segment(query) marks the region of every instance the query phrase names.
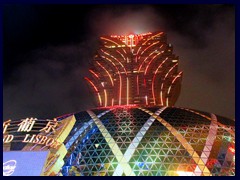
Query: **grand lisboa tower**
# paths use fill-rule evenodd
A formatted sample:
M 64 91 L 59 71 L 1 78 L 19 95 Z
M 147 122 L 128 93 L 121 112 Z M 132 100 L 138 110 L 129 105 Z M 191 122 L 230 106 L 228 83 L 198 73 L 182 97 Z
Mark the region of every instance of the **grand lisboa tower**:
M 235 176 L 235 121 L 213 114 L 192 109 L 173 107 L 180 93 L 183 72 L 178 70 L 179 57 L 173 54 L 173 46 L 167 42 L 167 35 L 162 32 L 150 32 L 143 34 L 136 34 L 103 36 L 99 38 L 99 46 L 90 65 L 89 74 L 85 79 L 96 98 L 96 108 L 80 112 L 67 114 L 53 119 L 45 119 L 30 118 L 15 120 L 8 120 L 3 123 L 4 160 L 3 175 L 29 174 L 23 169 L 28 167 L 36 170 L 37 175 L 74 176 Z M 24 156 L 24 165 L 19 158 Z

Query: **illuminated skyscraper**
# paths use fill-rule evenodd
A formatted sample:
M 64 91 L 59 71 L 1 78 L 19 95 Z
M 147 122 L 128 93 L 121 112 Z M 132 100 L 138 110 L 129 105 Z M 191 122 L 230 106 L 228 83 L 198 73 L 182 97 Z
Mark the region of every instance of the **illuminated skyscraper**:
M 125 36 L 104 36 L 100 37 L 100 46 L 94 57 L 90 71 L 92 74 L 92 78 L 84 78 L 88 81 L 96 95 L 99 106 L 108 107 L 106 106 L 137 104 L 147 106 L 164 105 L 171 106 L 175 104 L 180 92 L 182 73 L 178 71 L 178 57 L 173 54 L 173 49 L 172 45 L 167 43 L 167 37 L 165 33 L 161 32 L 151 33 L 150 33 L 136 35 L 132 34 Z
M 173 107 L 180 93 L 182 72 L 178 70 L 178 57 L 173 54 L 173 46 L 167 43 L 166 33 L 161 32 L 136 35 L 132 34 L 125 36 L 100 36 L 100 43 L 89 70 L 92 76 L 85 78 L 96 95 L 97 108 L 61 116 L 51 120 L 45 120 L 30 118 L 13 121 L 9 120 L 4 122 L 3 126 L 4 144 L 4 163 L 3 170 L 4 175 L 53 175 L 76 176 L 230 176 L 235 175 L 235 121 L 213 114 L 192 109 Z M 31 156 L 40 157 L 31 161 Z M 28 169 L 24 163 L 26 158 Z M 16 168 L 19 163 L 20 167 Z

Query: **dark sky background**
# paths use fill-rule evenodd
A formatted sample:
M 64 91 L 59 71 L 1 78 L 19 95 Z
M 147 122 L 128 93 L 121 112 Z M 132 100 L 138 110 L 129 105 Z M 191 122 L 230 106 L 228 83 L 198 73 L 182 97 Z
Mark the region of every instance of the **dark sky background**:
M 152 31 L 165 31 L 168 36 L 168 42 L 174 46 L 174 53 L 180 57 L 179 69 L 184 71 L 181 94 L 175 106 L 191 108 L 213 113 L 235 119 L 235 9 L 233 5 L 144 5 L 137 4 L 133 5 L 34 5 L 21 5 L 5 5 L 3 15 L 3 50 L 4 54 L 3 71 L 3 120 L 29 117 L 46 118 L 51 118 L 65 114 L 84 110 L 95 107 L 94 98 L 83 78 L 88 75 L 88 66 L 97 47 L 98 36 L 109 34 L 125 34 L 131 32 L 140 33 Z

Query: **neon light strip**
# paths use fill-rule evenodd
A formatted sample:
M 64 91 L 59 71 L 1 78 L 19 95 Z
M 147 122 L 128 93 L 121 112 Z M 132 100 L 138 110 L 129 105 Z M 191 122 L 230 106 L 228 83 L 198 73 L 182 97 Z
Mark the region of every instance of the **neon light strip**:
M 98 79 L 99 79 L 99 76 L 92 70 L 88 70 Z
M 161 86 L 160 97 L 161 101 L 161 105 L 165 105 L 163 103 L 163 92 L 162 94 L 164 82 L 169 73 L 179 64 L 177 62 L 175 65 L 171 67 L 171 68 L 165 76 L 162 82 Z
M 137 76 L 137 80 L 136 78 L 137 84 L 137 95 L 139 95 L 139 83 L 138 74 Z
M 164 61 L 162 61 L 162 62 L 158 67 L 154 73 L 153 79 L 152 82 L 152 92 L 154 103 L 155 106 L 156 104 L 155 96 L 154 89 L 154 83 L 158 69 L 168 60 L 168 56 L 167 59 L 166 57 Z
M 148 105 L 148 99 L 147 94 L 145 97 L 146 105 Z
M 127 162 L 129 162 L 132 157 L 134 153 L 141 141 L 144 136 L 155 120 L 156 119 L 151 116 L 145 123 L 139 131 L 127 149 L 124 154 L 125 159 L 126 157 Z M 122 177 L 123 171 L 121 171 L 121 169 L 120 165 L 118 165 L 113 175 L 116 175 L 115 172 L 119 172 L 118 175 Z M 158 110 L 154 113 L 158 115 L 165 110 L 166 107 L 164 107 Z
M 117 46 L 121 45 L 119 44 L 114 41 L 107 38 L 101 37 L 99 38 L 105 40 L 106 40 L 111 42 L 117 45 Z
M 116 58 L 108 53 L 101 49 L 102 52 L 107 55 L 111 57 L 119 63 L 124 70 L 126 75 L 127 75 L 127 72 L 123 64 Z M 111 61 L 111 60 L 103 56 L 101 57 L 103 57 L 110 61 Z
M 149 58 L 150 58 L 150 57 L 154 52 L 154 51 L 150 53 L 143 61 L 139 67 L 138 71 L 139 73 L 145 61 Z
M 179 72 L 177 76 L 175 77 L 171 83 L 171 84 L 168 89 L 167 95 L 169 95 L 171 90 L 172 86 L 176 80 L 176 79 L 181 77 L 182 72 L 183 71 Z M 166 103 L 168 107 L 168 105 L 169 97 L 167 97 L 167 102 Z
M 122 57 L 126 62 L 126 59 L 122 53 L 120 51 L 116 50 L 116 52 L 118 52 Z
M 197 153 L 184 137 L 184 136 L 181 135 L 173 126 L 157 115 L 153 113 L 148 110 L 143 108 L 138 108 L 145 112 L 149 114 L 155 118 L 171 132 L 175 138 L 179 141 L 189 154 L 195 162 L 197 164 L 197 168 L 199 168 L 202 172 L 204 176 L 210 176 L 212 175 L 208 168 L 207 167 Z
M 88 113 L 94 121 L 100 131 L 105 139 L 116 158 L 121 168 L 120 167 L 120 171 L 125 173 L 126 176 L 135 176 L 134 172 L 133 171 L 128 163 L 127 159 L 124 156 L 121 151 L 119 147 L 111 135 L 103 124 L 97 116 L 91 111 L 87 111 Z M 116 176 L 120 175 L 115 170 L 114 174 Z
M 122 48 L 122 50 L 123 50 L 125 54 L 127 54 L 125 50 L 125 49 Z
M 129 81 L 127 76 L 127 105 L 129 105 Z
M 155 36 L 163 34 L 163 32 L 161 32 L 153 36 L 144 42 L 143 45 L 144 45 L 150 40 L 154 38 Z
M 120 44 L 119 44 L 114 41 L 107 38 L 101 37 L 99 38 L 105 40 L 106 40 L 111 42 L 117 45 L 118 46 L 120 46 Z M 127 54 L 125 50 L 122 48 L 121 49 L 125 52 L 123 53 Z
M 211 117 L 212 121 L 211 121 L 209 133 L 207 138 L 206 141 L 204 148 L 201 155 L 201 158 L 205 165 L 206 165 L 207 162 L 209 158 L 211 151 L 212 148 L 215 140 L 216 138 L 218 126 L 217 123 L 217 117 L 213 114 L 211 114 Z M 196 166 L 196 169 L 194 170 L 194 174 L 200 176 L 202 174 L 200 170 L 200 173 Z
M 102 70 L 103 68 L 108 75 L 112 84 L 113 87 L 114 85 L 112 78 L 110 74 L 104 66 L 102 65 L 97 61 L 96 62 L 101 68 L 102 66 Z
M 138 57 L 138 54 L 140 50 L 142 47 L 140 46 L 136 54 L 135 60 L 137 64 Z
M 114 98 L 112 98 L 112 107 L 114 104 Z
M 120 86 L 119 84 L 120 87 L 119 88 L 119 105 L 121 105 L 121 101 L 122 89 L 122 78 L 119 70 L 115 64 L 115 63 L 112 62 L 112 60 L 104 56 L 100 56 L 103 58 L 107 60 L 112 63 L 112 64 L 116 69 L 118 71 L 119 79 Z
M 153 43 L 143 50 L 140 55 L 141 55 L 148 49 L 156 44 L 160 42 L 161 41 L 156 41 L 158 42 Z
M 147 71 L 149 67 L 149 66 L 156 57 L 160 54 L 161 54 L 161 52 L 159 53 L 152 58 L 151 61 L 150 60 L 145 70 L 144 75 L 146 75 Z
M 105 99 L 105 107 L 107 107 L 107 94 L 106 89 L 104 89 Z
M 89 78 L 85 77 L 85 78 L 92 86 L 97 93 L 98 95 L 100 106 L 102 106 L 102 100 L 98 90 L 94 84 Z

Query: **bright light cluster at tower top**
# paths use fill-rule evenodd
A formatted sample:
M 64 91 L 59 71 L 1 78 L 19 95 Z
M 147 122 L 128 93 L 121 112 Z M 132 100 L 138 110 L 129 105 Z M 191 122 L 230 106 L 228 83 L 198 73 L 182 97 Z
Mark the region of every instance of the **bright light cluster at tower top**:
M 145 33 L 139 34 L 130 33 L 127 35 L 111 35 L 110 37 L 114 38 L 118 38 L 119 39 L 129 47 L 133 47 L 137 45 L 138 42 L 142 39 L 143 39 L 144 36 L 152 34 L 151 32 L 147 32 L 149 33 Z
M 182 73 L 178 71 L 178 57 L 173 54 L 173 46 L 167 43 L 167 37 L 165 33 L 161 32 L 150 32 L 142 34 L 137 34 L 131 33 L 127 35 L 113 35 L 100 37 L 100 41 L 99 48 L 96 53 L 93 60 L 89 71 L 93 78 L 85 78 L 96 95 L 98 104 L 98 106 L 103 107 L 118 105 L 127 105 L 134 104 L 148 106 L 163 105 L 172 106 L 176 101 L 180 92 Z

